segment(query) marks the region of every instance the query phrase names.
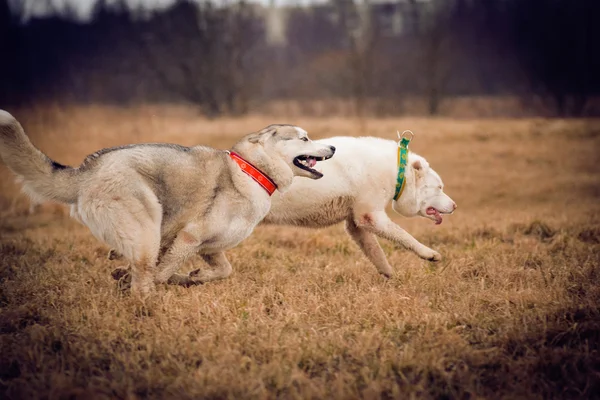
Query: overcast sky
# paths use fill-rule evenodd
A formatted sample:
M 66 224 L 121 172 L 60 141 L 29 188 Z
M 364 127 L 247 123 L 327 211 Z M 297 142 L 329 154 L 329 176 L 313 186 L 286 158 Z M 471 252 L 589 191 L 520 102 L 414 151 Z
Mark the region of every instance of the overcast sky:
M 26 6 L 26 18 L 37 16 L 42 16 L 48 14 L 48 3 L 52 4 L 52 7 L 59 10 L 67 5 L 74 6 L 81 18 L 88 17 L 95 1 L 96 0 L 9 0 L 10 3 L 24 3 Z M 166 8 L 177 0 L 126 0 L 132 7 L 137 8 L 141 6 L 145 8 Z M 322 2 L 327 0 L 275 0 L 277 5 L 292 4 L 304 4 Z M 246 1 L 268 4 L 270 0 L 248 0 Z M 214 3 L 219 3 L 232 2 L 232 0 L 213 0 Z

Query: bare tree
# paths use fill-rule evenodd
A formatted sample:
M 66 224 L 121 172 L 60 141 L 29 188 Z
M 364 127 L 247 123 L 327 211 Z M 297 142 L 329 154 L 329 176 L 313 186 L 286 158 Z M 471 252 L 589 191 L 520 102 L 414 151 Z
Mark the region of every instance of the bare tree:
M 235 3 L 217 6 L 210 1 L 195 3 L 185 0 L 180 2 L 169 11 L 154 18 L 140 29 L 138 39 L 149 66 L 153 69 L 166 88 L 189 101 L 200 106 L 205 114 L 212 116 L 227 113 L 239 114 L 247 111 L 250 93 L 246 90 L 245 56 L 251 51 L 260 33 L 251 10 L 245 2 L 241 1 Z
M 533 0 L 522 2 L 514 0 L 507 0 L 506 18 L 512 27 L 512 42 L 517 56 L 530 81 L 533 92 L 543 98 L 551 99 L 557 114 L 563 116 L 579 116 L 584 115 L 589 98 L 600 90 L 600 81 L 598 71 L 600 67 L 600 56 L 598 50 L 600 43 L 600 29 L 597 20 L 600 15 L 600 2 L 593 0 L 555 0 L 551 1 Z
M 352 0 L 334 0 L 334 4 L 336 8 L 339 18 L 339 22 L 345 35 L 350 71 L 350 84 L 352 88 L 352 96 L 356 115 L 362 120 L 365 116 L 368 96 L 371 93 L 373 64 L 374 59 L 373 53 L 377 43 L 378 36 L 374 26 L 370 0 L 362 0 L 358 5 Z
M 452 43 L 451 18 L 451 3 L 438 1 L 432 2 L 428 9 L 424 9 L 414 0 L 410 0 L 411 7 L 418 16 L 420 23 L 419 39 L 420 57 L 418 61 L 422 66 L 422 71 L 424 82 L 424 89 L 427 100 L 428 111 L 430 115 L 438 115 L 440 107 L 450 75 L 453 54 L 451 48 Z

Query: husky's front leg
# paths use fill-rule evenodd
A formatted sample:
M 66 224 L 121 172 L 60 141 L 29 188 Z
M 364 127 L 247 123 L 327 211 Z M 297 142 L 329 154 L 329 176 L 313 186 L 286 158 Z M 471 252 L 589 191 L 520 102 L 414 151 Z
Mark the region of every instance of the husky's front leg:
M 169 248 L 161 259 L 156 268 L 155 283 L 165 283 L 169 282 L 171 277 L 173 277 L 176 273 L 189 257 L 196 253 L 200 242 L 197 237 L 197 236 L 183 229 L 177 236 L 171 247 Z
M 167 283 L 171 285 L 177 285 L 187 287 L 203 283 L 192 280 L 188 274 L 175 273 L 168 279 Z M 117 268 L 112 271 L 111 275 L 115 280 L 123 282 L 121 286 L 124 290 L 130 287 L 130 276 L 131 268 Z
M 381 237 L 392 241 L 414 252 L 421 258 L 431 261 L 441 261 L 441 255 L 437 252 L 429 248 L 421 243 L 403 229 L 390 220 L 385 211 L 361 213 L 354 216 L 354 221 L 357 227 L 364 229 Z
M 204 260 L 212 269 L 209 270 L 205 269 L 198 269 L 190 272 L 189 277 L 190 280 L 197 283 L 204 283 L 215 280 L 224 279 L 231 275 L 232 271 L 232 267 L 226 257 L 224 252 L 217 252 L 219 253 L 207 254 L 203 254 L 201 255 Z
M 206 255 L 201 255 L 204 260 L 212 269 L 197 269 L 187 274 L 183 274 L 175 273 L 168 279 L 168 283 L 173 285 L 188 286 L 202 284 L 207 282 L 226 278 L 232 274 L 232 267 L 223 252 Z

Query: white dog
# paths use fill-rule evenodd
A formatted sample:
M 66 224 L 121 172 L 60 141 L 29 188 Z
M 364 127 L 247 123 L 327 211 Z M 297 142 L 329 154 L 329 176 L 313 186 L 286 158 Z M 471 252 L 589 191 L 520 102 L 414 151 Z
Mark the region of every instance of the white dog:
M 380 273 L 388 277 L 392 275 L 392 270 L 375 236 L 382 237 L 413 251 L 423 259 L 434 261 L 442 260 L 440 254 L 424 245 L 390 220 L 385 211 L 386 205 L 391 201 L 394 210 L 405 217 L 421 216 L 433 220 L 437 224 L 442 224 L 442 214 L 451 214 L 457 207 L 456 203 L 444 193 L 442 180 L 423 157 L 410 151 L 406 168 L 404 189 L 398 200 L 394 200 L 398 171 L 398 142 L 371 137 L 335 137 L 317 141 L 335 146 L 337 156 L 320 166 L 324 177 L 317 181 L 296 179 L 287 192 L 274 194 L 271 210 L 262 223 L 295 225 L 311 227 L 324 227 L 345 221 L 347 231 Z

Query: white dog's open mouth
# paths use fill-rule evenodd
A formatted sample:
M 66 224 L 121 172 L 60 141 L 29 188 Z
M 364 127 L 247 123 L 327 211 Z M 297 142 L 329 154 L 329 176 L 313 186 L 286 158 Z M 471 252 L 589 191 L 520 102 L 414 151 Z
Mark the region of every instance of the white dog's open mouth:
M 441 214 L 436 208 L 432 207 L 428 207 L 426 210 L 426 214 L 433 217 L 435 220 L 435 224 L 438 225 L 442 223 L 443 221 L 442 215 Z
M 306 155 L 302 155 L 295 157 L 293 161 L 294 165 L 301 169 L 308 171 L 316 177 L 320 178 L 324 175 L 313 168 L 317 163 L 317 161 L 322 161 L 331 158 L 333 154 L 332 155 L 323 157 L 318 157 Z

